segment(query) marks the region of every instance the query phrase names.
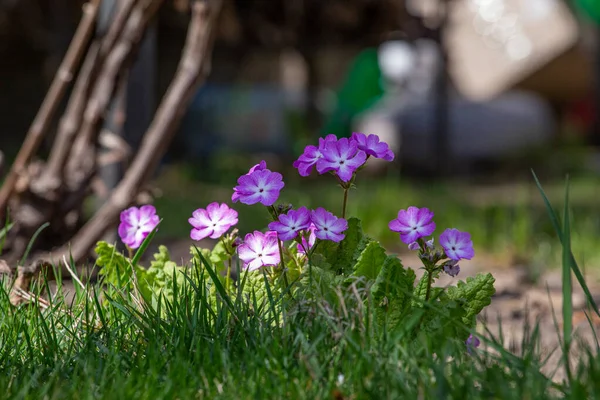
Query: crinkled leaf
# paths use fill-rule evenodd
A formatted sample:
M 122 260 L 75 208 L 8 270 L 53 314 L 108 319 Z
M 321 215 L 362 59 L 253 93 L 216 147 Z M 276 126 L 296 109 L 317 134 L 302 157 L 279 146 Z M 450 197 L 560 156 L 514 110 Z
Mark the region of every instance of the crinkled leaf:
M 475 318 L 485 307 L 491 303 L 491 299 L 495 291 L 494 284 L 495 280 L 489 272 L 485 274 L 479 274 L 475 277 L 469 277 L 465 282 L 460 280 L 456 286 L 448 288 L 446 292 L 448 298 L 457 301 L 463 307 L 465 314 L 462 319 L 464 324 L 468 327 L 473 327 L 475 324 Z
M 378 276 L 387 257 L 385 249 L 376 241 L 373 241 L 368 243 L 364 250 L 361 253 L 354 267 L 354 275 L 365 277 L 370 280 L 375 280 Z
M 111 285 L 118 288 L 124 288 L 130 283 L 132 274 L 131 266 L 128 259 L 111 244 L 104 241 L 99 241 L 96 246 L 95 251 L 98 257 L 97 258 L 96 263 L 100 268 L 99 273 L 102 277 L 103 283 Z
M 317 252 L 323 255 L 331 266 L 334 273 L 339 274 L 349 275 L 353 272 L 356 261 L 367 245 L 371 240 L 368 236 L 363 234 L 361 223 L 358 218 L 348 218 L 348 228 L 345 232 L 345 237 L 341 242 L 337 243 L 329 241 L 324 241 L 320 243 Z
M 394 327 L 399 323 L 409 306 L 412 295 L 415 277 L 415 272 L 411 269 L 406 269 L 397 257 L 391 256 L 387 256 L 384 261 L 380 271 L 371 289 L 371 293 L 375 302 L 378 323 L 383 324 L 386 320 L 390 327 Z

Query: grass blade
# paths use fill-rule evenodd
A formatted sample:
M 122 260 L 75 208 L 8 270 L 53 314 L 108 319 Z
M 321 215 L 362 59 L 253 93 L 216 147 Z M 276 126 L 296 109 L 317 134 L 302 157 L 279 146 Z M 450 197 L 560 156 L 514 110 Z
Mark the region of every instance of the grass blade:
M 583 290 L 588 301 L 593 307 L 595 313 L 600 317 L 600 311 L 585 281 L 585 279 L 572 254 L 569 248 L 568 256 L 570 268 L 571 268 Z M 559 238 L 561 245 L 564 245 L 563 231 L 562 230 L 556 214 L 549 201 L 536 175 L 532 169 L 532 173 L 536 184 L 542 196 L 554 228 Z
M 20 261 L 19 265 L 23 266 L 35 241 L 41 232 L 50 225 L 47 221 L 37 229 L 29 242 L 27 246 L 24 254 L 21 260 Z
M 162 218 L 159 222 L 143 241 L 139 248 L 137 250 L 131 261 L 131 265 L 135 266 L 138 264 L 146 249 L 152 240 L 157 231 L 159 226 L 162 221 Z
M 562 290 L 563 304 L 562 308 L 563 318 L 563 354 L 566 373 L 570 383 L 572 380 L 569 357 L 572 334 L 573 309 L 572 302 L 572 290 L 571 269 L 573 269 L 573 259 L 571 249 L 570 228 L 569 205 L 569 181 L 567 176 L 565 195 L 565 199 L 563 220 L 562 261 Z

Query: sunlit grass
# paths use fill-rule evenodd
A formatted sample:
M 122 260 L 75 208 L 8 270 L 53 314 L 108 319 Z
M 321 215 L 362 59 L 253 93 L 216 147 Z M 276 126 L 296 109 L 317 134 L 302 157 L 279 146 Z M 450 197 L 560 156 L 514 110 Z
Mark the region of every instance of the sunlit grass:
M 358 300 L 356 288 L 339 287 L 339 301 L 333 302 L 317 297 L 289 308 L 285 305 L 286 295 L 258 306 L 254 300 L 238 296 L 229 298 L 223 291 L 215 307 L 208 305 L 202 289 L 187 283 L 175 290 L 173 302 L 166 300 L 158 310 L 135 301 L 135 292 L 99 299 L 102 288 L 91 286 L 79 291 L 73 304 L 66 304 L 58 293 L 47 308 L 35 303 L 17 308 L 10 307 L 7 289 L 0 284 L 0 391 L 2 398 L 33 399 L 175 399 L 199 398 L 338 399 L 457 398 L 472 399 L 595 398 L 600 395 L 600 360 L 598 340 L 578 344 L 570 322 L 573 318 L 571 279 L 571 270 L 576 274 L 572 284 L 586 285 L 570 249 L 575 243 L 571 233 L 569 197 L 565 197 L 562 219 L 555 213 L 549 201 L 542 203 L 552 230 L 562 244 L 563 293 L 562 328 L 554 332 L 540 332 L 537 326 L 524 325 L 520 351 L 512 353 L 506 349 L 501 335 L 492 331 L 483 339 L 484 347 L 469 353 L 462 342 L 440 337 L 410 335 L 410 320 L 391 331 L 372 323 L 374 318 L 372 304 Z M 540 335 L 560 335 L 556 348 L 542 349 Z M 550 365 L 546 354 L 555 351 L 563 354 L 556 365 Z M 542 369 L 563 372 L 565 376 L 541 373 Z M 587 292 L 588 301 L 593 304 L 592 294 Z

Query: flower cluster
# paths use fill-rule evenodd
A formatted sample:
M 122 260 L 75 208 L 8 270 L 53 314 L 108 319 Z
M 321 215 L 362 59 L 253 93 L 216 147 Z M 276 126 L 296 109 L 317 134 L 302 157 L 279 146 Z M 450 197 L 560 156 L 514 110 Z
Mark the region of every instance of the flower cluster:
M 329 135 L 324 138 L 319 138 L 319 146 L 310 145 L 306 147 L 303 153 L 293 164 L 301 176 L 309 176 L 314 165 L 319 174 L 323 174 L 327 172 L 332 172 L 344 183 L 350 182 L 358 169 L 363 166 L 369 157 L 380 158 L 389 161 L 394 160 L 394 155 L 387 143 L 380 141 L 378 136 L 374 135 L 367 135 L 360 133 L 353 133 L 351 138 L 343 138 L 339 139 L 334 135 Z
M 345 219 L 337 217 L 330 212 L 320 207 L 310 212 L 306 207 L 301 207 L 296 210 L 291 210 L 286 214 L 279 215 L 278 220 L 269 224 L 269 229 L 276 232 L 281 240 L 291 240 L 297 237 L 302 232 L 307 233 L 309 237 L 314 235 L 313 244 L 316 238 L 338 242 L 344 239 L 345 235 L 342 233 L 348 228 L 348 224 Z M 309 242 L 304 244 L 311 246 L 309 238 Z M 304 235 L 301 235 L 305 242 Z
M 268 207 L 274 220 L 268 225 L 269 231 L 265 233 L 257 231 L 247 234 L 241 244 L 236 230 L 223 239 L 232 256 L 237 249 L 238 255 L 248 269 L 253 270 L 262 266 L 275 265 L 281 262 L 281 241 L 297 240 L 299 253 L 305 253 L 314 246 L 317 239 L 341 242 L 349 225 L 345 218 L 346 194 L 345 192 L 342 219 L 321 207 L 311 210 L 305 207 L 294 209 L 289 206 L 274 206 L 284 185 L 281 173 L 271 171 L 263 160 L 237 179 L 237 185 L 233 189 L 232 201 L 250 205 L 259 203 Z M 425 241 L 425 237 L 432 235 L 437 225 L 433 221 L 434 213 L 428 209 L 412 207 L 398 212 L 397 218 L 389 222 L 389 228 L 400 234 L 400 238 L 412 250 L 418 250 L 420 258 L 430 270 L 442 270 L 454 277 L 461 271 L 457 263 L 463 259 L 471 259 L 474 255 L 473 244 L 469 233 L 447 228 L 438 238 L 443 251 L 436 251 L 432 239 Z M 376 136 L 353 132 L 352 137 L 337 139 L 333 134 L 319 140 L 319 146 L 307 146 L 304 152 L 293 164 L 302 176 L 309 176 L 314 165 L 320 174 L 331 171 L 340 179 L 346 192 L 357 170 L 371 157 L 392 161 L 395 157 L 388 145 Z M 195 210 L 188 220 L 192 227 L 190 237 L 194 240 L 219 239 L 238 222 L 238 213 L 226 204 L 214 202 L 205 207 Z M 146 205 L 139 208 L 132 207 L 122 212 L 119 234 L 126 245 L 133 249 L 138 247 L 159 222 L 154 206 Z
M 419 208 L 412 206 L 407 209 L 399 211 L 396 219 L 389 222 L 389 229 L 400 234 L 400 239 L 412 250 L 420 250 L 420 255 L 421 259 L 427 261 L 430 265 L 435 266 L 439 261 L 443 261 L 440 267 L 450 276 L 457 276 L 460 270 L 458 263 L 461 259 L 465 259 L 469 260 L 474 257 L 474 252 L 473 245 L 470 234 L 466 232 L 462 232 L 454 228 L 445 230 L 440 236 L 439 241 L 444 252 L 434 252 L 433 238 L 425 242 L 423 238 L 432 234 L 437 226 L 433 221 L 434 213 L 426 208 Z

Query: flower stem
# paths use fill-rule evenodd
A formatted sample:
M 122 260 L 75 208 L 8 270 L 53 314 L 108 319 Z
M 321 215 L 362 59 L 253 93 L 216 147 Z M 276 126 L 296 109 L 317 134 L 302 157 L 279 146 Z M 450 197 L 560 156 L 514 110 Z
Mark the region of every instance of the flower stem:
M 346 209 L 348 194 L 349 189 L 346 187 L 345 186 L 344 191 L 343 205 L 342 214 L 342 218 L 346 219 Z
M 229 258 L 228 263 L 226 279 L 226 290 L 229 291 L 230 282 L 230 278 L 232 265 L 232 260 L 233 259 Z
M 425 301 L 428 301 L 430 297 L 432 283 L 433 279 L 433 275 L 431 270 L 427 270 L 428 277 L 427 286 L 426 292 Z
M 280 256 L 280 260 L 282 271 L 284 282 L 284 283 L 287 289 L 289 285 L 285 268 L 283 252 L 282 242 L 278 237 L 277 239 L 278 243 L 278 247 Z

